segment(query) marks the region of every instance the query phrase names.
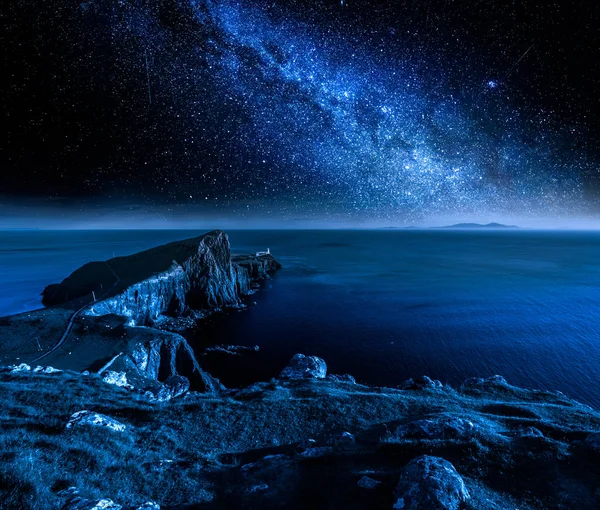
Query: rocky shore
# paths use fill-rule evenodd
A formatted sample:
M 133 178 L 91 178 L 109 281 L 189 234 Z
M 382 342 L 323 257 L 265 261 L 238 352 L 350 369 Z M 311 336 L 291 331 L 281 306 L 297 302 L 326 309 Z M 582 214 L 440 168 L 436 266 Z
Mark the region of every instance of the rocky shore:
M 275 379 L 240 389 L 216 388 L 212 391 L 191 391 L 184 378 L 170 376 L 170 399 L 161 399 L 139 391 L 117 372 L 98 374 L 19 366 L 0 369 L 1 416 L 3 427 L 0 442 L 3 468 L 0 475 L 0 506 L 7 508 L 117 509 L 196 508 L 298 509 L 311 508 L 452 509 L 592 509 L 600 506 L 600 413 L 557 393 L 513 387 L 500 376 L 467 380 L 457 389 L 425 377 L 409 379 L 399 388 L 377 388 L 356 384 L 351 376 L 328 375 L 325 360 L 297 354 Z
M 600 413 L 559 393 L 514 387 L 499 376 L 469 379 L 456 389 L 425 376 L 409 378 L 396 388 L 370 387 L 357 383 L 351 374 L 328 374 L 326 360 L 297 353 L 274 379 L 244 388 L 226 388 L 203 367 L 185 338 L 176 332 L 217 309 L 244 307 L 243 297 L 281 265 L 270 255 L 231 256 L 227 235 L 217 230 L 200 237 L 167 245 L 131 256 L 87 264 L 60 283 L 45 288 L 44 298 L 51 308 L 0 319 L 3 352 L 0 361 L 0 508 L 61 508 L 65 510 L 120 509 L 333 509 L 591 509 L 600 507 Z M 251 356 L 260 349 L 223 344 L 203 350 L 225 356 Z

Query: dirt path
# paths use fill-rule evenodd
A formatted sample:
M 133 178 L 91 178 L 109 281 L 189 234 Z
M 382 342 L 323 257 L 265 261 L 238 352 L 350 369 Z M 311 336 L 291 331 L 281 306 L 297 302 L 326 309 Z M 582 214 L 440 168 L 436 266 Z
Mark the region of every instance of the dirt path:
M 43 354 L 32 360 L 29 364 L 32 364 L 46 357 L 54 352 L 62 346 L 66 340 L 74 324 L 75 319 L 86 309 L 96 302 L 96 299 L 93 302 L 87 303 L 73 313 L 68 322 L 65 330 L 59 341 L 49 350 Z M 100 299 L 103 299 L 108 296 L 120 281 L 119 277 L 106 261 L 107 266 L 115 276 L 116 280 L 112 287 L 106 291 Z

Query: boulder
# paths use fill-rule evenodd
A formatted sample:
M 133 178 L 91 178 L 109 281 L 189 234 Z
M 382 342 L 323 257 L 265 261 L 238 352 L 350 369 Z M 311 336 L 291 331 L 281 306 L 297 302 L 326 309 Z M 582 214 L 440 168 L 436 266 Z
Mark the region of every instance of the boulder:
M 517 437 L 536 438 L 543 438 L 544 434 L 538 429 L 532 426 L 527 426 L 525 427 L 521 427 L 513 434 Z
M 297 445 L 296 449 L 298 453 L 301 453 L 309 449 L 313 448 L 317 446 L 317 441 L 311 438 L 309 438 L 302 441 Z
M 433 380 L 427 376 L 423 376 L 419 377 L 411 378 L 400 384 L 399 389 L 408 390 L 437 389 L 442 388 L 442 383 L 438 380 Z
M 326 378 L 331 381 L 336 382 L 341 382 L 345 383 L 356 384 L 356 380 L 355 379 L 352 375 L 348 374 L 344 374 L 340 375 L 336 374 L 329 374 Z
M 488 378 L 479 378 L 475 377 L 466 379 L 461 385 L 461 389 L 477 389 L 500 388 L 510 387 L 505 378 L 499 375 L 495 375 Z
M 451 463 L 439 457 L 424 456 L 411 460 L 404 469 L 394 494 L 394 509 L 403 510 L 459 510 L 460 506 L 468 500 L 470 496 L 462 478 Z
M 345 449 L 354 446 L 356 442 L 354 435 L 349 432 L 345 431 L 340 434 L 333 437 L 332 442 L 333 446 L 337 449 Z
M 323 379 L 326 377 L 327 367 L 324 360 L 315 356 L 306 356 L 302 354 L 295 354 L 287 366 L 279 375 L 279 379 Z
M 377 480 L 375 480 L 365 475 L 360 478 L 357 483 L 358 487 L 371 490 L 375 489 L 379 486 L 380 486 L 382 482 Z
M 62 370 L 54 368 L 55 367 L 47 366 L 48 367 L 37 366 L 32 372 L 49 374 L 54 373 L 58 373 L 62 372 Z
M 89 426 L 104 427 L 117 432 L 121 432 L 125 431 L 126 427 L 125 425 L 110 417 L 102 414 L 86 410 L 75 412 L 70 418 L 69 421 L 66 425 L 66 428 L 70 428 L 82 426 Z
M 395 430 L 391 437 L 394 440 L 420 440 L 424 439 L 429 440 L 459 439 L 463 440 L 471 438 L 478 427 L 472 421 L 458 417 L 452 416 L 440 416 L 433 418 L 414 421 L 400 426 Z
M 132 389 L 134 387 L 128 383 L 127 377 L 125 372 L 118 372 L 107 370 L 102 373 L 102 380 L 108 384 L 109 384 L 128 389 Z
M 13 365 L 9 366 L 11 373 L 23 372 L 32 370 L 31 369 L 31 367 L 25 363 L 21 363 L 21 364 L 17 366 Z
M 61 510 L 121 510 L 123 507 L 109 499 L 105 499 L 93 500 L 77 496 L 67 500 L 61 508 Z
M 155 398 L 160 401 L 167 401 L 182 395 L 188 392 L 190 388 L 190 382 L 185 376 L 174 375 L 176 376 L 170 376 L 163 384 Z
M 588 435 L 586 439 L 585 438 L 585 443 L 590 447 L 596 450 L 600 450 L 600 432 L 596 432 Z

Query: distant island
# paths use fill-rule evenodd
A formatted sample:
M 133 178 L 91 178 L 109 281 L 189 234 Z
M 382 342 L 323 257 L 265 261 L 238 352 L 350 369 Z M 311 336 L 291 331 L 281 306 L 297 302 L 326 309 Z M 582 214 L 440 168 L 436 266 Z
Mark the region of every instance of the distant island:
M 492 222 L 487 224 L 471 223 L 460 223 L 451 225 L 430 227 L 408 226 L 404 227 L 392 226 L 387 226 L 382 228 L 386 230 L 395 229 L 413 230 L 416 229 L 418 230 L 423 229 L 460 229 L 464 230 L 471 229 L 518 229 L 521 227 L 514 225 L 508 225 Z
M 437 229 L 516 229 L 521 228 L 515 225 L 506 225 L 498 223 L 493 222 L 488 224 L 468 223 L 460 223 L 452 225 L 447 226 L 435 227 L 430 227 Z

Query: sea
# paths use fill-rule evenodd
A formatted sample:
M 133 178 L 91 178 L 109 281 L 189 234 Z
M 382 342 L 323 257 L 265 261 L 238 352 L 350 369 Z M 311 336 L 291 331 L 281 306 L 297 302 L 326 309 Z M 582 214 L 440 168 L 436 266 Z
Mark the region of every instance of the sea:
M 212 344 L 259 345 L 259 352 L 241 356 L 198 356 L 227 386 L 236 387 L 275 377 L 295 352 L 324 358 L 331 373 L 350 373 L 361 383 L 394 387 L 410 377 L 424 375 L 458 386 L 465 378 L 503 375 L 512 385 L 560 391 L 600 410 L 600 232 L 584 231 L 384 229 L 380 230 L 228 230 L 233 253 L 249 253 L 267 249 L 285 266 L 247 299 L 247 309 L 213 315 L 187 336 L 197 353 Z M 129 254 L 175 240 L 193 237 L 204 231 L 177 230 L 0 231 L 0 316 L 41 308 L 40 292 L 47 284 L 58 282 L 84 263 Z

